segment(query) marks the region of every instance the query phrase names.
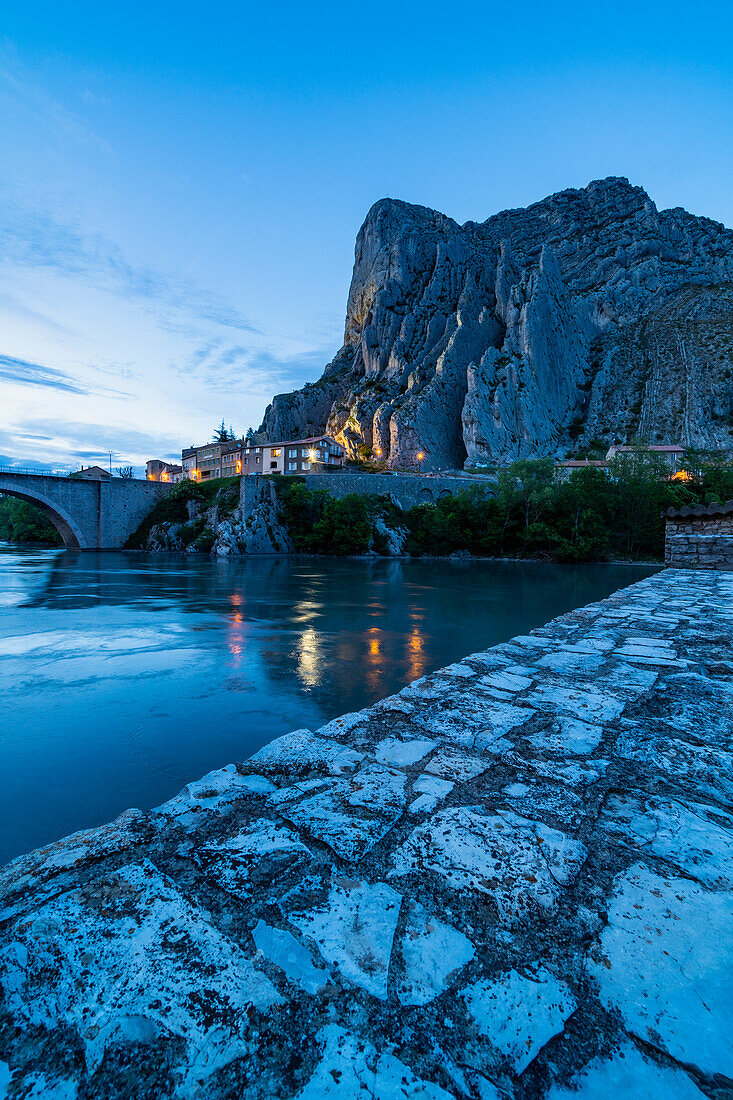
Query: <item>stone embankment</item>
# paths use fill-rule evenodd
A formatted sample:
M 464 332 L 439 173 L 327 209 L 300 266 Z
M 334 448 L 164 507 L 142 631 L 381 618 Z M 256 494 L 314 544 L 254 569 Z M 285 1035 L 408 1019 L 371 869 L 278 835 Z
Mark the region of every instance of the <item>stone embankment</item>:
M 130 1097 L 489 1100 L 499 1097 L 695 1099 L 733 1096 L 733 1036 L 730 1005 L 733 952 L 732 573 L 667 571 L 536 630 L 429 675 L 363 712 L 279 738 L 248 761 L 211 773 L 153 812 L 129 811 L 109 826 L 74 836 L 15 861 L 2 875 L 0 1096 L 62 1098 Z

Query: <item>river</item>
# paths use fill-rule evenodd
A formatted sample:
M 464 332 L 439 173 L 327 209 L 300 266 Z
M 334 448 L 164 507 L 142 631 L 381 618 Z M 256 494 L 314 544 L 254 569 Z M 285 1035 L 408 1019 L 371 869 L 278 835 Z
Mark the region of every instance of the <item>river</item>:
M 274 737 L 300 726 L 314 729 L 339 714 L 364 707 L 431 670 L 535 627 L 574 607 L 598 599 L 655 571 L 654 567 L 599 565 L 566 566 L 532 562 L 353 560 L 314 558 L 266 558 L 211 562 L 207 558 L 81 553 L 0 546 L 0 771 L 5 784 L 0 806 L 0 862 L 78 829 L 105 822 L 129 807 L 152 808 L 178 791 L 185 783 L 229 762 L 244 759 Z

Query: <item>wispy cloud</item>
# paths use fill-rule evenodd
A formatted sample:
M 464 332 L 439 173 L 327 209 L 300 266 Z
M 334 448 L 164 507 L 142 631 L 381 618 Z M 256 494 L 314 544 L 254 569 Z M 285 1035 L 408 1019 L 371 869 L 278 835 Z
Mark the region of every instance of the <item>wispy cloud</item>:
M 180 454 L 180 445 L 178 439 L 166 433 L 158 435 L 138 430 L 125 425 L 105 425 L 76 421 L 33 419 L 20 422 L 14 430 L 16 440 L 32 442 L 51 437 L 61 450 L 78 458 L 92 458 L 112 452 L 113 456 L 118 458 L 127 457 L 131 459 L 156 455 L 160 452 Z
M 37 119 L 51 127 L 55 131 L 61 131 L 77 144 L 97 150 L 111 156 L 114 152 L 108 142 L 95 132 L 83 118 L 70 111 L 44 90 L 29 74 L 18 58 L 10 42 L 6 39 L 0 43 L 0 86 Z
M 22 359 L 0 354 L 0 380 L 22 385 L 46 387 L 76 394 L 88 394 L 90 391 L 82 387 L 68 375 L 59 370 Z
M 241 390 L 264 396 L 269 400 L 275 390 L 301 385 L 304 377 L 317 377 L 330 356 L 327 349 L 286 352 L 252 348 L 240 343 L 232 343 L 222 338 L 212 338 L 194 350 L 184 364 L 186 377 L 193 377 L 210 392 L 228 394 Z
M 162 328 L 184 335 L 199 331 L 202 323 L 259 335 L 259 330 L 234 306 L 189 279 L 180 278 L 130 262 L 117 245 L 100 234 L 88 232 L 68 220 L 24 206 L 5 191 L 0 209 L 0 232 L 4 239 L 2 260 L 4 264 L 15 264 L 30 268 L 43 268 L 82 279 L 89 285 L 119 294 L 156 314 L 157 322 Z

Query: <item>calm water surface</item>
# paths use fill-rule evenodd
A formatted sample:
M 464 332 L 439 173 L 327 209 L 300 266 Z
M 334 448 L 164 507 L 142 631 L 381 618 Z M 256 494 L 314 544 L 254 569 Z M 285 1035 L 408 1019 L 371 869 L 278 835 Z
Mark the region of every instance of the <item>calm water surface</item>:
M 0 862 L 72 831 L 104 822 L 131 806 L 150 808 L 172 796 L 187 782 L 229 762 L 244 759 L 274 737 L 300 726 L 314 729 L 343 712 L 359 709 L 431 670 L 541 624 L 567 610 L 602 597 L 655 571 L 651 567 L 553 565 L 540 563 L 345 561 L 312 558 L 224 561 L 17 549 L 0 545 L 0 772 L 4 779 L 0 811 Z

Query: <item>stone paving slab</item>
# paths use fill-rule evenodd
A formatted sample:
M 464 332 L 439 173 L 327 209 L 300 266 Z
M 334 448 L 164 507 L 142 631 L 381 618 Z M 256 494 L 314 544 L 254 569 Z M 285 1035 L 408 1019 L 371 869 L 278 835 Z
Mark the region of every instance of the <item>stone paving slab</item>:
M 358 1100 L 495 1100 L 499 1098 L 682 1100 L 733 1097 L 733 574 L 668 570 L 520 637 L 433 673 L 365 711 L 280 738 L 246 761 L 209 774 L 154 811 L 129 811 L 108 826 L 73 836 L 16 860 L 0 872 L 0 1098 L 83 1100 L 115 1098 Z

